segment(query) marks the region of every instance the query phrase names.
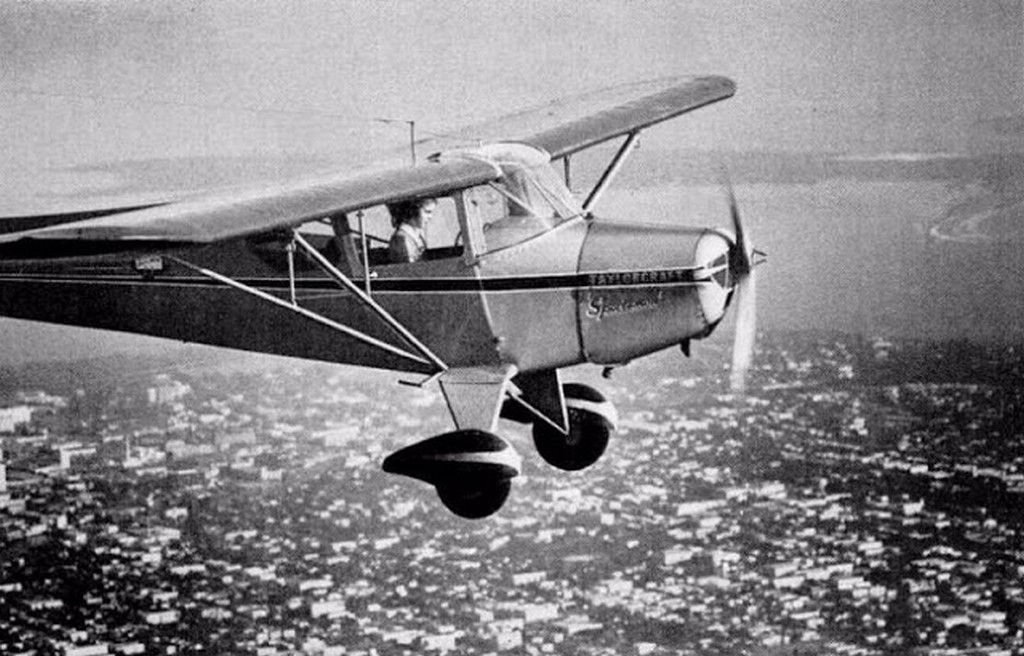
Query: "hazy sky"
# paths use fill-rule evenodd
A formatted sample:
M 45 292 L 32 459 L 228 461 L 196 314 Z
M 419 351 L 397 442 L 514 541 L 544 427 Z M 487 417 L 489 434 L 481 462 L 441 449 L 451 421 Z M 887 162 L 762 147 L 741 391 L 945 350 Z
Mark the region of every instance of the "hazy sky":
M 644 146 L 851 152 L 1024 150 L 1024 134 L 993 131 L 991 121 L 1023 115 L 1024 32 L 1021 1 L 935 1 L 681 2 L 677 0 L 633 2 L 251 2 L 53 0 L 0 4 L 0 214 L 46 210 L 81 202 L 82 191 L 101 194 L 118 184 L 100 165 L 119 160 L 237 156 L 317 155 L 336 160 L 362 157 L 368 148 L 402 144 L 403 129 L 370 121 L 375 117 L 412 118 L 424 132 L 469 123 L 564 95 L 616 83 L 683 73 L 717 73 L 732 76 L 741 89 L 734 99 L 657 130 Z M 188 172 L 203 180 L 202 164 Z
M 675 129 L 700 145 L 733 148 L 875 150 L 891 148 L 965 149 L 977 120 L 1021 113 L 1023 61 L 1021 3 L 979 0 L 945 1 L 677 2 L 319 2 L 58 1 L 0 3 L 0 79 L 4 157 L 50 166 L 117 158 L 284 150 L 346 152 L 346 129 L 366 129 L 361 117 L 416 118 L 426 127 L 467 122 L 566 94 L 617 82 L 692 72 L 723 73 L 739 81 L 738 98 Z M 400 130 L 378 127 L 382 140 Z

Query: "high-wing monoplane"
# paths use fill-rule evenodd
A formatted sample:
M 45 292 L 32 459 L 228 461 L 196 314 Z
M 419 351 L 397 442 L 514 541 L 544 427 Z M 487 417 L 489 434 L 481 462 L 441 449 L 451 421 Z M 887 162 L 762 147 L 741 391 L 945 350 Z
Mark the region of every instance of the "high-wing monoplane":
M 227 347 L 400 371 L 420 384 L 439 383 L 455 429 L 404 448 L 385 459 L 383 469 L 430 483 L 448 508 L 462 517 L 485 517 L 503 506 L 522 461 L 509 442 L 496 434 L 500 418 L 531 425 L 535 447 L 546 462 L 565 471 L 585 468 L 600 458 L 617 423 L 616 409 L 597 388 L 561 381 L 559 369 L 583 362 L 611 367 L 677 344 L 689 355 L 690 342 L 709 336 L 736 295 L 739 305 L 734 373 L 741 374 L 752 348 L 754 252 L 727 184 L 731 222 L 700 228 L 604 220 L 591 212 L 645 128 L 734 95 L 735 85 L 727 78 L 711 76 L 665 79 L 615 89 L 614 101 L 564 118 L 534 130 L 515 117 L 494 127 L 501 136 L 480 145 L 446 148 L 417 164 L 343 175 L 332 174 L 271 187 L 208 194 L 172 202 L 0 220 L 0 314 L 32 320 L 139 333 Z M 451 216 L 452 228 L 440 244 L 436 235 L 420 261 L 393 262 L 378 229 L 388 205 L 426 198 L 437 199 L 439 213 Z M 592 189 L 580 200 L 568 188 L 571 158 L 581 151 L 617 138 L 623 141 Z

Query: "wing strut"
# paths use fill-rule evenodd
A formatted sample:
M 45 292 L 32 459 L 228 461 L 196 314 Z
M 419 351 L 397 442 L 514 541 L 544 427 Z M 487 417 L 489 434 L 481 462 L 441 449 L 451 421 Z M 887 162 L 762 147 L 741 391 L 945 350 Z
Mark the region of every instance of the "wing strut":
M 166 256 L 170 259 L 195 272 L 284 309 L 294 312 L 303 317 L 343 333 L 350 337 L 399 357 L 427 365 L 433 364 L 423 358 L 332 320 L 317 313 L 258 289 L 245 284 L 212 270 L 193 264 L 176 256 Z
M 293 233 L 294 242 L 300 247 L 329 275 L 344 288 L 353 294 L 366 306 L 417 351 L 440 372 L 448 369 L 446 364 L 397 320 L 365 292 L 361 289 L 303 238 L 296 229 Z
M 363 343 L 402 358 L 433 367 L 433 373 L 437 374 L 448 370 L 448 366 L 420 340 L 414 336 L 411 332 L 311 245 L 296 229 L 292 231 L 292 240 L 286 245 L 289 277 L 289 299 L 285 300 L 212 270 L 194 264 L 178 257 L 170 256 L 174 261 L 204 276 L 338 331 Z M 401 338 L 413 351 L 392 345 L 299 305 L 297 300 L 294 255 L 296 248 L 301 248 L 322 270 L 356 298 Z
M 640 132 L 641 131 L 637 130 L 629 133 L 626 139 L 584 202 L 582 207 L 585 213 L 589 213 L 591 209 L 609 185 L 634 147 Z

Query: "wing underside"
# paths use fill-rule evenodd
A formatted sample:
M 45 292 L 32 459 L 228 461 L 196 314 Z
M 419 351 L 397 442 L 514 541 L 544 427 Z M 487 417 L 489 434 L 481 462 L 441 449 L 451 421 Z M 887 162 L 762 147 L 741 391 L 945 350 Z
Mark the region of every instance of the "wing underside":
M 195 200 L 115 213 L 104 216 L 0 235 L 0 256 L 9 259 L 40 259 L 122 252 L 143 252 L 179 247 L 197 246 L 284 229 L 329 216 L 406 198 L 439 195 L 496 180 L 501 170 L 487 162 L 470 159 L 455 159 L 450 161 L 364 173 L 354 176 L 334 175 L 240 193 L 226 193 Z
M 26 229 L 0 230 L 0 258 L 7 260 L 50 259 L 120 253 L 140 253 L 203 245 L 291 228 L 310 221 L 402 199 L 440 195 L 498 180 L 503 173 L 498 165 L 482 156 L 436 158 L 420 165 L 360 173 L 356 175 L 332 174 L 254 190 L 228 192 L 189 200 L 108 213 L 71 215 L 50 221 L 9 223 Z M 524 143 L 559 159 L 622 135 L 634 134 L 647 127 L 734 95 L 736 85 L 726 77 L 707 76 L 663 79 L 615 87 L 556 102 L 507 117 L 486 127 L 478 126 L 468 131 L 478 146 L 483 139 Z

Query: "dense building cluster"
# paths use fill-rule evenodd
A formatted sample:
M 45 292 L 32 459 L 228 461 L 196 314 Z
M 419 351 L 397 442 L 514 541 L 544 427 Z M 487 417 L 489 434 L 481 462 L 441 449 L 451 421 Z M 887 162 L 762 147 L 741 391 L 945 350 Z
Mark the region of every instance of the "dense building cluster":
M 538 459 L 522 426 L 501 428 L 525 457 L 510 500 L 495 517 L 471 522 L 449 515 L 427 486 L 380 472 L 379 463 L 390 451 L 449 428 L 443 400 L 430 390 L 396 389 L 389 378 L 333 367 L 297 364 L 234 368 L 229 364 L 155 370 L 151 363 L 123 366 L 81 387 L 74 376 L 14 378 L 0 404 L 0 506 L 0 652 L 11 654 L 392 654 L 414 653 L 607 654 L 1013 654 L 1024 648 L 1024 555 L 1019 508 L 1024 497 L 1023 354 L 1011 347 L 868 340 L 844 336 L 785 333 L 764 340 L 750 392 L 743 399 L 728 394 L 722 354 L 707 351 L 690 364 L 669 353 L 618 371 L 606 385 L 622 416 L 620 430 L 602 461 L 584 472 L 560 473 Z

